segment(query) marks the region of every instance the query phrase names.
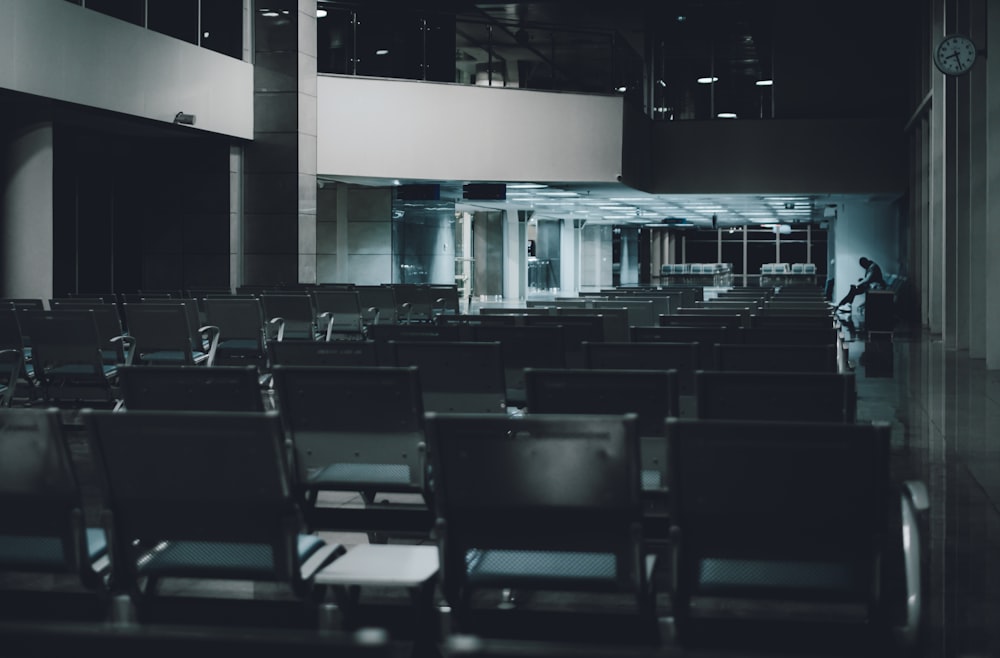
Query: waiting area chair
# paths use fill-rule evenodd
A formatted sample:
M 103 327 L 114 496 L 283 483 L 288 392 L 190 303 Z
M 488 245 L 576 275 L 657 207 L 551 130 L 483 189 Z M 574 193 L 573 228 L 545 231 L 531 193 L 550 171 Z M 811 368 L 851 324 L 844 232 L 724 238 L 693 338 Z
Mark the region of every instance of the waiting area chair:
M 428 414 L 426 423 L 435 481 L 436 534 L 439 547 L 442 591 L 450 610 L 445 619 L 447 632 L 510 637 L 548 636 L 567 629 L 558 622 L 559 612 L 546 615 L 544 601 L 529 596 L 545 592 L 573 592 L 575 597 L 597 597 L 567 610 L 574 637 L 579 638 L 592 631 L 606 640 L 623 632 L 635 642 L 652 642 L 656 634 L 650 574 L 654 561 L 644 555 L 639 477 L 639 450 L 635 416 L 574 416 L 541 414 L 510 417 L 487 414 Z M 500 610 L 488 594 L 508 589 L 529 593 L 528 604 Z M 584 612 L 589 604 L 599 608 L 601 623 L 588 626 Z M 616 600 L 611 606 L 603 595 Z
M 665 425 L 671 460 L 671 520 L 676 546 L 673 610 L 679 642 L 685 648 L 713 646 L 746 651 L 837 648 L 852 655 L 892 656 L 891 646 L 912 643 L 919 625 L 921 602 L 919 512 L 927 507 L 920 482 L 894 486 L 889 477 L 889 424 L 700 420 L 669 419 Z M 901 560 L 900 570 L 891 569 L 892 561 Z M 890 580 L 897 575 L 903 581 L 891 587 Z
M 122 367 L 119 372 L 122 406 L 123 410 L 234 411 L 254 412 L 264 411 L 264 401 L 258 378 L 258 372 L 256 366 L 215 366 L 210 368 L 198 366 L 132 366 Z
M 125 303 L 123 307 L 129 334 L 135 341 L 133 362 L 137 364 L 156 365 L 213 365 L 219 341 L 219 328 L 211 325 L 197 326 L 197 310 L 191 305 L 165 300 L 166 303 L 151 302 Z
M 0 408 L 0 574 L 25 573 L 61 575 L 67 577 L 67 593 L 82 589 L 89 594 L 76 614 L 88 619 L 101 618 L 107 611 L 106 577 L 109 570 L 108 542 L 104 530 L 98 527 L 87 527 L 83 500 L 66 439 L 60 424 L 59 411 L 53 408 Z M 29 598 L 23 590 L 2 596 L 2 618 L 9 619 L 28 613 Z M 59 590 L 36 591 L 42 610 L 37 612 L 46 618 L 53 615 Z
M 328 544 L 316 535 L 305 534 L 290 475 L 282 424 L 277 412 L 121 411 L 84 410 L 83 416 L 103 491 L 103 520 L 111 541 L 111 555 L 116 591 L 127 594 L 135 608 L 134 616 L 141 621 L 152 619 L 160 585 L 165 579 L 180 578 L 268 581 L 284 584 L 299 601 L 309 602 L 315 573 L 345 550 L 338 544 Z

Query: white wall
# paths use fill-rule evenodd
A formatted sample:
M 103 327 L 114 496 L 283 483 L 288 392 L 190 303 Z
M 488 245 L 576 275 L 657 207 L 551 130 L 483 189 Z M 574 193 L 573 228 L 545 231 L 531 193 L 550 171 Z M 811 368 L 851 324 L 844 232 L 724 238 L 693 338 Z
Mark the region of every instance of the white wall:
M 53 132 L 51 124 L 39 124 L 25 130 L 4 147 L 0 180 L 4 184 L 0 192 L 0 232 L 2 236 L 0 243 L 0 296 L 6 297 L 50 299 L 53 291 Z
M 406 81 L 321 75 L 318 82 L 318 174 L 348 176 L 410 179 L 490 181 L 495 180 L 522 180 L 614 182 L 621 173 L 623 100 L 617 97 Z
M 253 68 L 250 64 L 60 0 L 2 0 L 0 26 L 0 87 L 22 92 L 169 123 L 179 111 L 197 116 L 194 128 L 251 140 L 253 134 Z
M 837 217 L 833 222 L 831 234 L 833 243 L 832 253 L 835 261 L 829 268 L 835 278 L 834 302 L 839 301 L 847 294 L 849 287 L 863 277 L 865 272 L 858 262 L 861 257 L 866 257 L 880 265 L 884 276 L 900 272 L 899 236 L 900 222 L 897 206 L 890 201 L 877 201 L 869 202 L 858 200 L 840 204 Z M 855 308 L 865 300 L 860 296 L 854 304 Z

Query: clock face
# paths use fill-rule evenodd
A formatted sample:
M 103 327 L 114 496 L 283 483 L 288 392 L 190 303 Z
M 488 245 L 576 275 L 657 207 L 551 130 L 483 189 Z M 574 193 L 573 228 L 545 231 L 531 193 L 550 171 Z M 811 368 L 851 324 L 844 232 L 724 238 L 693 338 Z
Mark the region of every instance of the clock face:
M 937 47 L 934 53 L 934 63 L 940 71 L 948 75 L 960 75 L 970 70 L 976 58 L 976 48 L 970 38 L 960 35 L 952 35 L 944 38 Z

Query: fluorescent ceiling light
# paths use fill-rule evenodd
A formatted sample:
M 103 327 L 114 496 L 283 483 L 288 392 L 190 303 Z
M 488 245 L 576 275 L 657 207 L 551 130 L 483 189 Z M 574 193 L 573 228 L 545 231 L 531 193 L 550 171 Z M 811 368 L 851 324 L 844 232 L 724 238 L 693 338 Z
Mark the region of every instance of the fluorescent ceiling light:
M 272 10 L 268 9 L 261 9 L 261 15 L 265 17 L 276 17 L 280 15 L 277 11 Z
M 575 192 L 561 191 L 545 191 L 535 193 L 540 196 L 565 197 L 575 197 L 579 195 Z
M 623 86 L 621 86 L 616 88 L 616 91 L 620 93 L 624 93 L 627 89 L 627 87 Z
M 718 77 L 712 76 L 707 76 L 703 77 L 699 77 L 697 80 L 698 83 L 703 84 L 710 84 L 714 83 L 718 81 Z
M 324 18 L 328 15 L 328 11 L 327 10 L 322 8 L 318 8 L 316 12 L 316 17 L 319 18 Z
M 766 79 L 762 80 L 756 80 L 755 85 L 760 87 L 769 86 L 773 86 L 774 82 L 773 80 L 769 79 Z
M 389 50 L 387 49 L 377 49 L 375 52 L 376 55 L 381 56 L 389 54 Z
M 533 189 L 546 188 L 547 185 L 535 183 L 512 183 L 507 185 L 507 189 Z
M 717 114 L 717 118 L 724 119 L 736 119 L 738 114 L 731 112 L 721 112 Z

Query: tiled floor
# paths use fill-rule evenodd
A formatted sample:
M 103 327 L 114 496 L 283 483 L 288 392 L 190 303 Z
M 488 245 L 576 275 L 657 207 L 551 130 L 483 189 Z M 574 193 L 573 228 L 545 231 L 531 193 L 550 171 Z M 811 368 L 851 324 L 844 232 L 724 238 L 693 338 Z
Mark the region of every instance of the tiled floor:
M 893 425 L 893 467 L 897 477 L 919 479 L 927 484 L 930 502 L 925 535 L 928 567 L 926 609 L 927 633 L 921 643 L 923 656 L 944 657 L 1000 656 L 1000 437 L 996 430 L 1000 416 L 1000 371 L 986 371 L 984 360 L 970 359 L 967 352 L 946 351 L 940 340 L 924 333 L 898 333 L 892 345 L 891 376 L 870 376 L 883 368 L 870 367 L 863 341 L 849 344 L 858 379 L 858 418 L 890 421 Z

